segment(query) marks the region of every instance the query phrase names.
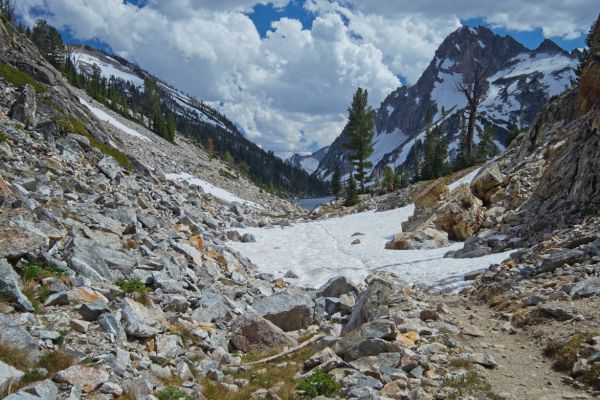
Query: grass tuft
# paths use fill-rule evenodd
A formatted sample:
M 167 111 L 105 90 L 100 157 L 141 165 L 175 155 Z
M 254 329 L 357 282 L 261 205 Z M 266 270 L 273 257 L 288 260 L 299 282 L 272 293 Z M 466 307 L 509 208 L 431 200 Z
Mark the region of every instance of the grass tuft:
M 44 93 L 48 91 L 47 87 L 39 82 L 29 75 L 8 64 L 0 64 L 0 76 L 6 81 L 18 87 L 23 87 L 26 83 L 32 86 L 40 93 Z
M 593 334 L 589 333 L 582 333 L 573 336 L 567 340 L 552 340 L 547 343 L 544 350 L 544 355 L 553 359 L 554 363 L 553 367 L 559 371 L 571 371 L 578 358 L 579 354 L 584 347 L 584 344 L 592 340 Z
M 89 140 L 90 144 L 104 154 L 112 156 L 123 168 L 130 169 L 134 166 L 124 153 L 117 149 L 101 142 L 93 136 L 89 134 L 85 125 L 85 124 L 72 115 L 69 115 L 57 120 L 59 127 L 63 132 L 72 133 L 85 137 Z

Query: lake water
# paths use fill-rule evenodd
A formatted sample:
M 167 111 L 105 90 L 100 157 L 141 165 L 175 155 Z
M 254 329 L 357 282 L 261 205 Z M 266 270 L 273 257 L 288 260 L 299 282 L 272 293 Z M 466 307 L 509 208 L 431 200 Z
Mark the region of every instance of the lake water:
M 324 197 L 320 198 L 299 199 L 288 200 L 294 204 L 299 204 L 300 206 L 301 207 L 310 211 L 314 210 L 314 209 L 320 205 L 328 202 L 334 199 L 334 197 Z

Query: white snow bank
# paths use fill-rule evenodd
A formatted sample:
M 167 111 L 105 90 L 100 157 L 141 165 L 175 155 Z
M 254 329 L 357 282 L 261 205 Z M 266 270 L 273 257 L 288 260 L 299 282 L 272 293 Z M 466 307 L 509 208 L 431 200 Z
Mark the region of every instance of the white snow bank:
M 148 142 L 152 141 L 147 137 L 135 130 L 125 125 L 108 114 L 102 110 L 93 106 L 80 97 L 79 101 L 86 107 L 99 119 L 110 124 L 111 125 L 126 134 L 140 139 Z
M 256 264 L 261 272 L 271 273 L 278 277 L 282 277 L 290 270 L 300 278 L 290 280 L 299 285 L 309 287 L 319 287 L 332 277 L 342 275 L 358 283 L 375 270 L 384 270 L 396 273 L 407 283 L 431 286 L 438 283 L 445 288 L 466 285 L 462 278 L 467 273 L 505 260 L 509 253 L 495 254 L 479 258 L 463 259 L 442 258 L 447 251 L 462 249 L 463 243 L 453 243 L 446 247 L 432 250 L 384 250 L 385 243 L 401 230 L 401 223 L 414 213 L 414 204 L 405 207 L 384 212 L 367 212 L 330 219 L 298 224 L 290 227 L 269 229 L 253 228 L 242 230 L 243 233 L 252 233 L 256 238 L 256 243 L 244 243 L 230 242 L 231 246 Z M 460 180 L 467 184 L 477 171 Z M 355 245 L 350 245 L 357 237 L 362 243 Z M 356 232 L 364 233 L 362 236 L 353 236 Z
M 178 181 L 186 181 L 191 184 L 199 186 L 207 193 L 209 193 L 222 200 L 232 203 L 238 203 L 245 204 L 259 208 L 262 208 L 255 203 L 241 198 L 224 189 L 198 178 L 188 173 L 181 173 L 179 174 L 173 173 L 171 174 L 166 174 L 165 177 L 167 180 Z
M 463 177 L 459 179 L 448 185 L 448 186 L 451 191 L 455 189 L 459 186 L 463 184 L 469 184 L 477 175 L 480 172 L 481 168 L 479 168 L 469 173 Z

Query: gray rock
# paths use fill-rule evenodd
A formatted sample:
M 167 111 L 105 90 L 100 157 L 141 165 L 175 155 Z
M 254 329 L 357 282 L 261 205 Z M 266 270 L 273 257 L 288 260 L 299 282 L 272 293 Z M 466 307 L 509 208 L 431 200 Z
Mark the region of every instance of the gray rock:
M 124 329 L 127 335 L 139 338 L 146 338 L 154 336 L 165 330 L 168 325 L 164 315 L 160 309 L 152 307 L 147 307 L 131 299 L 125 298 L 120 305 Z
M 571 265 L 577 262 L 582 261 L 585 257 L 585 252 L 581 250 L 575 249 L 560 249 L 550 254 L 543 255 L 541 258 L 540 271 L 543 272 L 552 272 L 565 264 Z
M 96 281 L 112 281 L 125 276 L 130 276 L 134 269 L 136 264 L 135 258 L 123 252 L 99 246 L 97 242 L 77 236 L 70 238 L 67 248 L 67 259 L 69 267 L 83 276 Z
M 346 350 L 342 350 L 338 352 L 345 361 L 352 361 L 363 357 L 374 356 L 384 353 L 396 353 L 401 352 L 404 350 L 402 346 L 395 342 L 391 342 L 381 339 L 367 339 L 361 341 L 357 344 Z
M 494 369 L 497 365 L 497 363 L 492 355 L 485 353 L 468 353 L 464 356 L 466 360 L 483 366 L 486 368 Z
M 286 332 L 298 330 L 308 327 L 313 322 L 313 302 L 306 294 L 286 292 L 284 293 L 278 293 L 260 300 L 256 302 L 253 306 L 257 313 L 272 322 Z
M 545 305 L 538 308 L 541 312 L 547 315 L 560 321 L 564 321 L 575 318 L 579 315 L 577 310 L 573 307 L 557 304 L 551 304 L 549 305 Z
M 570 295 L 575 299 L 585 298 L 600 295 L 600 278 L 590 278 L 577 283 L 571 290 Z
M 105 313 L 99 316 L 98 321 L 99 326 L 108 334 L 111 342 L 117 340 L 121 341 L 126 339 L 126 334 L 119 321 L 115 316 L 109 313 Z
M 197 323 L 214 322 L 220 324 L 226 323 L 232 319 L 232 313 L 228 302 L 223 295 L 211 290 L 203 292 L 199 303 L 199 307 L 192 312 L 192 320 Z
M 36 253 L 47 250 L 49 239 L 45 236 L 43 236 L 39 230 L 35 232 L 26 229 L 6 228 L 0 225 L 0 259 L 8 258 L 9 259 L 17 259 L 26 255 L 29 253 Z
M 0 389 L 4 388 L 12 382 L 19 380 L 24 374 L 23 372 L 1 361 L 0 362 Z
M 534 306 L 544 302 L 548 301 L 548 297 L 540 295 L 531 295 L 521 301 L 521 303 L 525 306 Z
M 247 233 L 241 237 L 241 242 L 246 243 L 251 243 L 256 242 L 256 239 L 254 235 Z
M 58 372 L 54 376 L 55 381 L 63 383 L 67 383 L 80 389 L 85 393 L 89 393 L 93 391 L 108 380 L 110 376 L 109 373 L 102 369 L 96 367 L 81 365 L 74 365 L 66 369 Z
M 355 293 L 353 294 L 358 294 L 358 289 L 345 277 L 341 276 L 332 278 L 321 287 L 317 292 L 317 297 L 339 297 L 344 294 Z
M 5 259 L 0 259 L 0 296 L 5 299 L 15 304 L 21 311 L 33 312 L 34 310 L 33 306 L 29 300 L 21 291 L 21 286 L 20 278 L 9 263 Z
M 361 338 L 366 339 L 370 339 L 377 338 L 387 340 L 395 340 L 397 335 L 398 331 L 394 322 L 389 320 L 376 320 L 363 324 L 360 328 Z
M 93 301 L 95 302 L 85 303 L 79 307 L 78 311 L 82 318 L 86 321 L 91 321 L 91 322 L 95 321 L 99 318 L 101 314 L 109 312 L 109 308 L 107 303 L 103 301 Z
M 144 400 L 153 394 L 153 385 L 149 380 L 144 377 L 138 377 L 121 381 L 120 385 L 124 392 L 128 394 L 136 400 Z
M 358 328 L 364 323 L 382 316 L 388 314 L 388 304 L 390 304 L 393 296 L 394 296 L 391 284 L 381 279 L 373 279 L 369 284 L 368 288 L 359 297 L 353 310 L 348 323 L 343 328 L 341 333 L 344 335 Z
M 122 170 L 118 163 L 112 156 L 106 156 L 98 163 L 98 167 L 104 175 L 113 181 Z
M 286 346 L 294 346 L 298 343 L 286 334 L 285 332 L 271 322 L 256 314 L 249 313 L 239 316 L 234 322 L 231 329 L 232 333 L 231 342 L 236 349 L 246 352 L 257 351 L 271 350 L 275 348 Z
M 182 353 L 183 349 L 183 343 L 180 337 L 176 335 L 172 335 L 160 334 L 155 337 L 155 350 L 157 356 L 166 359 L 170 359 L 174 358 Z
M 21 352 L 29 363 L 35 363 L 40 358 L 41 354 L 38 348 L 37 340 L 36 342 L 27 331 L 17 324 L 15 320 L 6 316 L 0 315 L 0 344 L 12 348 Z
M 25 84 L 21 91 L 17 100 L 14 104 L 11 111 L 12 113 L 12 118 L 24 124 L 27 129 L 36 122 L 35 121 L 37 110 L 36 91 L 34 87 L 28 84 Z
M 35 382 L 24 387 L 17 392 L 12 394 L 5 398 L 5 400 L 56 400 L 58 397 L 58 388 L 52 381 L 48 380 L 42 380 L 44 381 Z

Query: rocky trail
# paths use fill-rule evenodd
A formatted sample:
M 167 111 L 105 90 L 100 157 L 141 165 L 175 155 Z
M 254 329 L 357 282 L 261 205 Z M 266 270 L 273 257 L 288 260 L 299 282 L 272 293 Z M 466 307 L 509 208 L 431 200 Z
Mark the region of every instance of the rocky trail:
M 515 330 L 508 321 L 500 319 L 500 315 L 492 310 L 486 305 L 481 305 L 464 297 L 455 295 L 439 295 L 426 298 L 428 302 L 445 304 L 449 311 L 447 321 L 463 329 L 461 340 L 462 345 L 467 349 L 472 349 L 477 352 L 485 352 L 491 355 L 497 362 L 497 366 L 493 369 L 484 369 L 484 376 L 491 386 L 493 392 L 507 400 L 527 400 L 534 399 L 545 400 L 578 399 L 587 399 L 592 397 L 565 384 L 563 380 L 564 374 L 554 371 L 550 362 L 534 339 L 520 331 Z

